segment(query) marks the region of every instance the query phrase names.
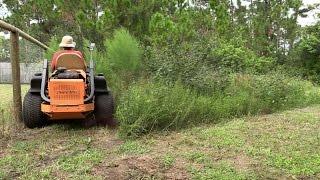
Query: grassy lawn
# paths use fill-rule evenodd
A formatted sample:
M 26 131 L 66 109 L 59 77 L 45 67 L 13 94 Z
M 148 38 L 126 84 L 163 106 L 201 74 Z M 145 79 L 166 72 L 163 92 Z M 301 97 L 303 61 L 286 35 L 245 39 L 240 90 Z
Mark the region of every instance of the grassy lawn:
M 12 117 L 12 92 L 12 85 L 10 84 L 0 84 L 0 137 L 3 135 L 10 133 L 10 131 L 15 130 L 17 130 L 18 126 L 14 121 Z M 27 91 L 29 87 L 29 85 L 22 85 L 21 88 L 22 96 L 22 100 L 24 96 L 24 95 Z
M 0 84 L 0 108 L 6 107 L 11 104 L 12 104 L 12 85 L 10 84 Z M 23 96 L 27 91 L 29 87 L 29 85 L 23 85 L 22 84 L 21 89 Z
M 7 138 L 0 138 L 0 179 L 106 179 L 160 179 L 269 179 L 320 179 L 320 105 L 302 109 L 297 109 L 276 114 L 235 119 L 214 125 L 203 126 L 170 133 L 153 134 L 137 140 L 129 140 L 125 141 L 118 138 L 115 130 L 104 128 L 83 129 L 69 124 L 52 125 L 44 128 L 31 130 L 25 129 Z M 0 98 L 10 100 L 9 96 L 4 93 L 10 94 L 10 86 L 2 84 Z

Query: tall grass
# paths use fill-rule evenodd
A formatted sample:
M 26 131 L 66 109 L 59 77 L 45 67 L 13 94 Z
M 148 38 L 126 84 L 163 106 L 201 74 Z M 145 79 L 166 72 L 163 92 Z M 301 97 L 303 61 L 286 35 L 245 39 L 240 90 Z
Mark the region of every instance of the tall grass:
M 211 123 L 217 122 L 223 118 L 229 118 L 252 114 L 269 113 L 295 107 L 300 107 L 320 102 L 320 97 L 319 88 L 314 86 L 309 82 L 277 75 L 251 76 L 253 75 L 232 75 L 230 82 L 224 92 L 214 92 L 210 95 L 206 94 L 200 94 L 178 82 L 171 86 L 166 85 L 158 82 L 137 83 L 132 85 L 127 92 L 119 100 L 116 116 L 120 121 L 119 135 L 126 137 L 135 137 L 156 130 L 178 129 L 190 126 L 196 126 L 202 123 Z
M 13 111 L 12 92 L 12 85 L 8 84 L 0 84 L 0 99 L 3 101 L 0 101 L 0 137 L 7 137 L 11 135 L 13 133 L 19 131 L 23 127 L 23 123 L 15 120 L 13 116 Z M 22 100 L 24 96 L 24 95 L 27 91 L 29 87 L 29 85 L 22 85 L 21 88 L 22 96 Z
M 0 107 L 0 138 L 4 138 L 9 137 L 15 132 L 19 130 L 23 127 L 22 123 L 17 121 L 12 115 L 13 115 L 13 111 L 12 104 L 8 105 L 10 106 L 4 107 L 7 109 L 4 109 Z

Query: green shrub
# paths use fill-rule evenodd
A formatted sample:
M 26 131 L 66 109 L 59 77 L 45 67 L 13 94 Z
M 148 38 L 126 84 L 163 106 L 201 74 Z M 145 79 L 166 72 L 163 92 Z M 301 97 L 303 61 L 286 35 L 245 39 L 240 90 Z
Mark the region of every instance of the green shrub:
M 105 41 L 106 48 L 106 53 L 100 53 L 94 52 L 93 55 L 94 59 L 96 62 L 96 73 L 103 73 L 107 79 L 108 87 L 112 89 L 113 95 L 117 98 L 126 90 L 133 79 L 137 77 L 138 72 L 141 66 L 142 54 L 138 41 L 133 37 L 124 29 L 115 30 L 113 39 Z M 85 54 L 89 55 L 89 51 L 85 51 Z M 88 41 L 83 41 L 88 45 Z
M 294 48 L 294 50 L 289 54 L 291 59 L 291 61 L 287 62 L 287 66 L 292 67 L 298 67 L 303 75 L 303 77 L 319 84 L 320 82 L 320 77 L 319 79 L 320 71 L 320 45 L 319 47 L 320 41 L 320 23 L 318 23 L 313 26 L 307 27 L 304 29 L 305 31 L 301 36 L 299 41 Z
M 235 72 L 243 72 L 264 73 L 270 71 L 273 67 L 275 63 L 274 59 L 270 57 L 258 57 L 253 51 L 242 46 L 232 44 L 234 43 L 221 41 L 223 42 L 218 41 L 216 46 L 213 47 L 209 55 L 208 59 L 212 65 L 218 69 L 228 72 L 234 73 Z
M 149 48 L 147 52 L 147 56 L 145 62 L 147 70 L 153 79 L 162 81 L 168 84 L 173 84 L 177 81 L 180 81 L 184 85 L 202 93 L 209 94 L 216 91 L 222 91 L 227 83 L 226 74 L 214 68 L 207 63 L 206 54 L 208 54 L 209 50 L 203 48 L 206 43 L 205 41 L 200 41 L 191 45 L 189 44 L 181 44 L 171 48 Z
M 229 73 L 241 73 L 262 74 L 269 71 L 274 67 L 275 63 L 274 58 L 264 57 L 259 57 L 251 50 L 243 47 L 232 42 L 227 42 L 220 40 L 208 40 L 200 38 L 192 44 L 188 43 L 181 43 L 170 48 L 168 47 L 151 47 L 146 50 L 145 64 L 149 73 L 154 79 L 163 81 L 168 84 L 171 84 L 177 81 L 181 81 L 182 84 L 199 92 L 207 94 L 211 94 L 212 92 L 223 91 L 229 82 L 227 78 Z
M 211 94 L 200 94 L 178 82 L 172 85 L 166 85 L 165 83 L 153 82 L 149 82 L 130 85 L 128 92 L 121 97 L 118 104 L 116 115 L 120 122 L 120 128 L 119 132 L 121 136 L 125 136 L 135 137 L 156 130 L 178 129 L 203 123 L 214 123 L 224 118 L 241 117 L 239 116 L 261 113 L 269 113 L 294 107 L 300 107 L 320 102 L 320 97 L 319 88 L 314 86 L 309 82 L 282 76 L 276 73 L 267 75 L 248 75 L 236 74 L 229 77 L 228 85 L 225 91 L 215 92 Z
M 138 41 L 132 36 L 131 36 L 127 30 L 123 29 L 120 29 L 115 31 L 113 39 L 109 40 L 106 41 L 107 51 L 107 55 L 109 62 L 110 67 L 111 66 L 112 70 L 119 73 L 130 72 L 134 73 L 135 72 L 140 68 L 141 64 L 142 52 L 140 49 Z
M 249 103 L 250 110 L 246 113 L 270 113 L 278 110 L 282 110 L 287 109 L 293 107 L 298 107 L 319 102 L 318 99 L 319 99 L 318 94 L 314 89 L 319 89 L 313 86 L 310 82 L 294 78 L 290 78 L 284 75 L 277 73 L 270 73 L 266 75 L 241 75 L 237 74 L 232 77 L 232 83 L 226 91 L 227 94 L 231 94 L 235 95 L 241 93 L 248 93 L 250 99 Z

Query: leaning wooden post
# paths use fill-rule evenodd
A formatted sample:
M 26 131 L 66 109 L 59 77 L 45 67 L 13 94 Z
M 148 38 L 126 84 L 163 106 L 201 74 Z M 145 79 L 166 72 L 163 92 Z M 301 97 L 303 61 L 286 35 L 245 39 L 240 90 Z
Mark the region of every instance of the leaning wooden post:
M 12 71 L 12 75 L 13 93 L 13 113 L 15 120 L 20 121 L 22 121 L 22 108 L 21 93 L 20 74 L 19 52 L 19 33 L 17 32 L 11 32 L 10 34 L 11 48 L 10 55 Z

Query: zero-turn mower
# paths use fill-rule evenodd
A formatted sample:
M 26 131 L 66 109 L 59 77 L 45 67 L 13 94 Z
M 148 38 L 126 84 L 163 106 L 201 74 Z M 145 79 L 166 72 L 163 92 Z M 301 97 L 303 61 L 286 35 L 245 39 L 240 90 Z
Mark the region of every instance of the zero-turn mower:
M 76 119 L 86 122 L 95 122 L 105 124 L 112 123 L 114 107 L 112 93 L 108 90 L 105 77 L 102 74 L 94 75 L 94 63 L 92 57 L 92 53 L 94 46 L 93 42 L 90 46 L 91 56 L 89 67 L 86 66 L 84 60 L 76 54 L 71 52 L 62 53 L 57 59 L 56 69 L 53 73 L 49 75 L 48 65 L 48 61 L 44 60 L 42 73 L 36 73 L 32 78 L 30 84 L 30 88 L 24 98 L 23 107 L 22 118 L 25 125 L 30 128 L 33 128 L 45 126 L 48 122 L 53 121 Z

